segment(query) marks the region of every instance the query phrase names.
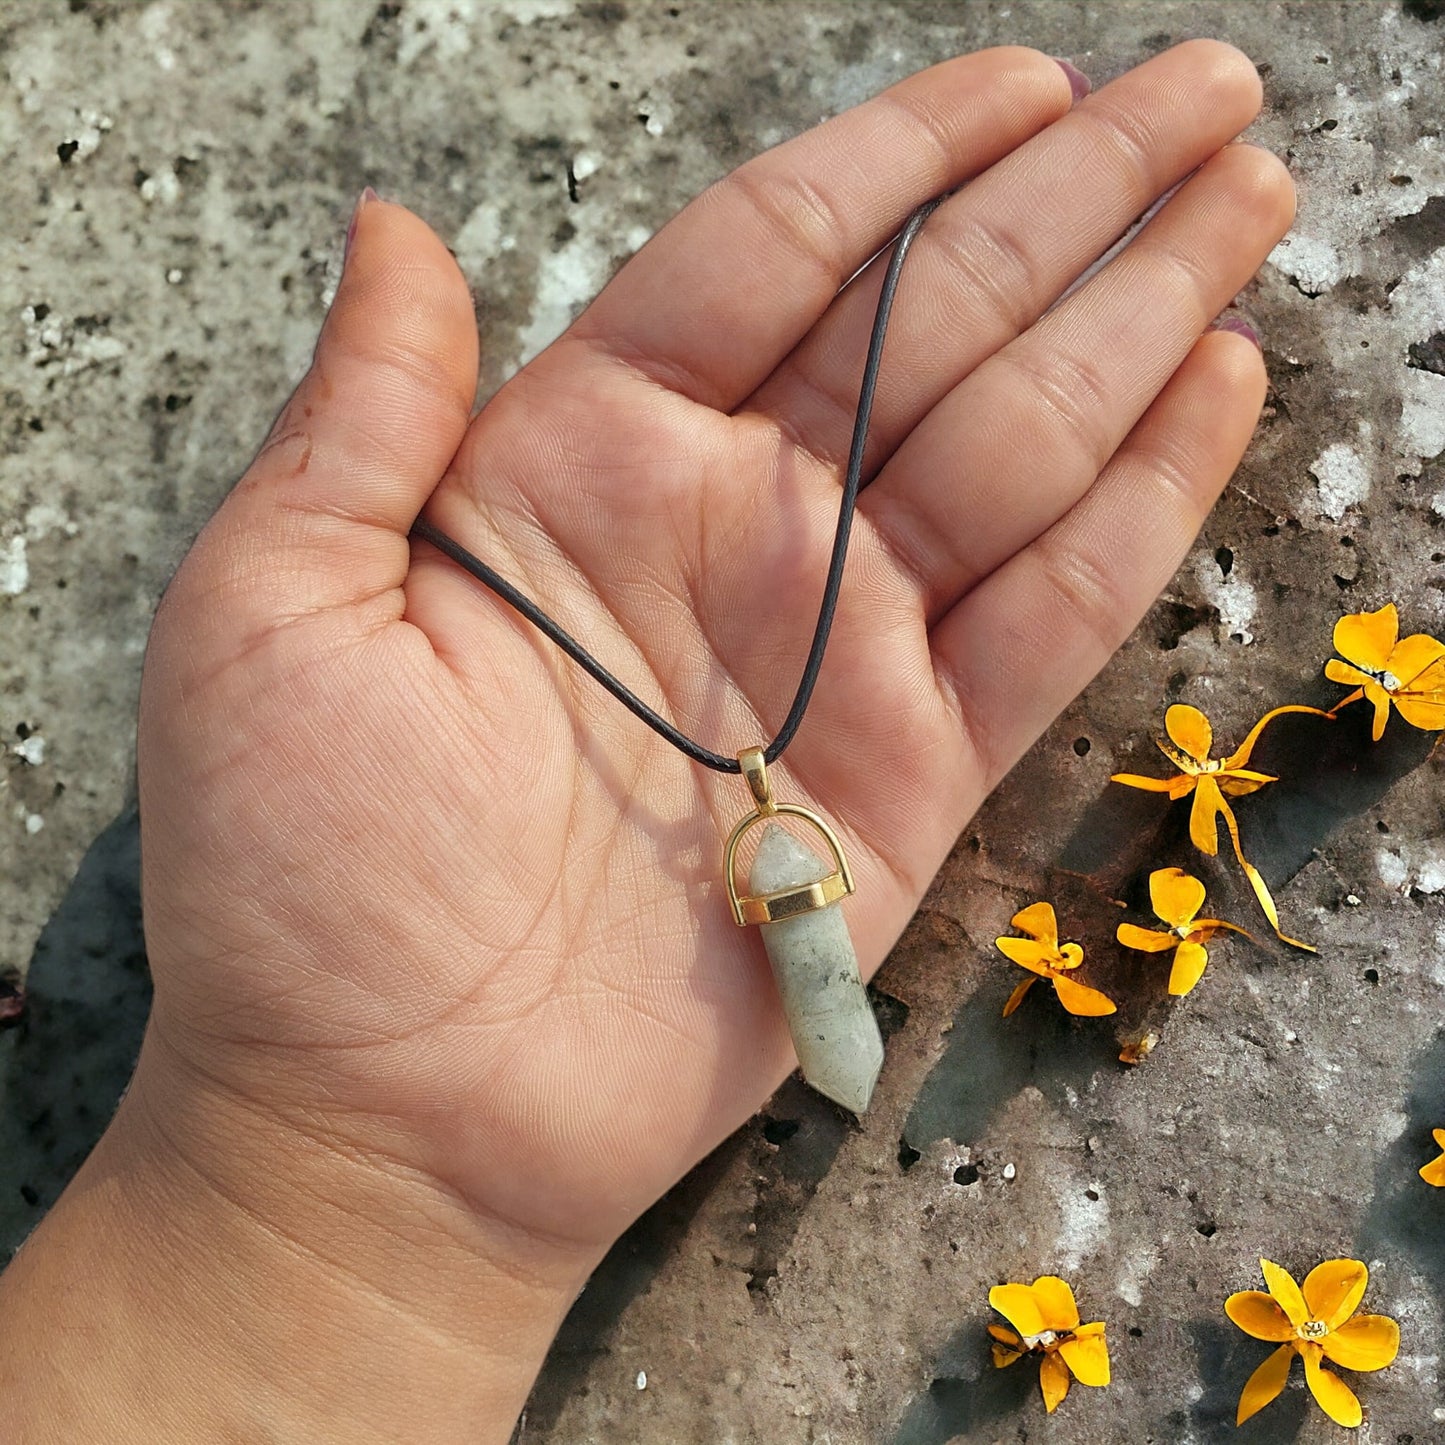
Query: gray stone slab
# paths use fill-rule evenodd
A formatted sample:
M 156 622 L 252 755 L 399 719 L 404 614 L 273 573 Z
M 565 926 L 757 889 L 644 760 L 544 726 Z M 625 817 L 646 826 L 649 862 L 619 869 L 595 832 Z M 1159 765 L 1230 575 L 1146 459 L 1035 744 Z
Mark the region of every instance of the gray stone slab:
M 637 1225 L 577 1304 L 518 1432 L 521 1441 L 916 1445 L 968 1441 L 1327 1441 L 1339 1436 L 1297 1386 L 1244 1431 L 1231 1426 L 1237 1391 L 1262 1352 L 1223 1320 L 1224 1295 L 1255 1283 L 1260 1252 L 1300 1270 L 1336 1252 L 1372 1262 L 1371 1304 L 1402 1321 L 1401 1361 L 1361 1384 L 1372 1441 L 1445 1441 L 1445 1202 L 1413 1177 L 1445 1112 L 1445 865 L 1438 758 L 1404 735 L 1370 751 L 1357 718 L 1330 735 L 1282 723 L 1258 761 L 1318 760 L 1312 779 L 1244 800 L 1240 817 L 1290 927 L 1320 945 L 1319 957 L 1222 941 L 1199 988 L 1176 1006 L 1131 1004 L 1106 1023 L 1068 1020 L 1040 988 L 1011 1020 L 998 1017 L 1014 977 L 989 944 L 1021 903 L 1049 896 L 1071 936 L 1095 937 L 1139 891 L 1142 863 L 1188 860 L 1177 818 L 1105 784 L 1115 768 L 1142 769 L 1165 701 L 1194 701 L 1230 737 L 1276 701 L 1333 698 L 1316 674 L 1336 614 L 1395 599 L 1413 629 L 1445 629 L 1445 168 L 1439 0 L 1386 3 L 571 4 L 571 0 L 402 0 L 401 4 L 40 3 L 0 2 L 0 738 L 0 964 L 33 969 L 29 1023 L 1 1034 L 0 1225 L 9 1244 L 53 1195 L 114 1103 L 143 1006 L 128 820 L 136 685 L 151 608 L 188 540 L 237 476 L 302 368 L 336 278 L 351 200 L 366 183 L 419 209 L 450 241 L 476 291 L 487 392 L 545 343 L 633 248 L 693 193 L 737 162 L 921 65 L 978 45 L 1019 40 L 1071 58 L 1098 82 L 1189 34 L 1231 39 L 1261 65 L 1269 105 L 1252 136 L 1286 157 L 1302 189 L 1298 227 L 1242 298 L 1262 332 L 1274 387 L 1249 458 L 1169 592 L 1110 667 L 1035 747 L 970 826 L 876 986 L 890 1054 L 868 1119 L 856 1127 L 794 1083 Z M 988 1285 L 1048 1270 L 1071 1277 L 1087 1316 L 1108 1320 L 1116 1380 L 1106 1391 L 1076 1389 L 1046 1427 L 1029 1362 L 995 1375 L 983 1341 Z M 1136 1000 L 1156 994 L 1152 964 L 1107 952 L 1089 959 L 1091 980 Z M 1223 867 L 1206 875 L 1220 916 L 1251 921 L 1248 891 Z M 1162 1038 L 1137 1071 L 1116 1064 L 1115 1025 Z

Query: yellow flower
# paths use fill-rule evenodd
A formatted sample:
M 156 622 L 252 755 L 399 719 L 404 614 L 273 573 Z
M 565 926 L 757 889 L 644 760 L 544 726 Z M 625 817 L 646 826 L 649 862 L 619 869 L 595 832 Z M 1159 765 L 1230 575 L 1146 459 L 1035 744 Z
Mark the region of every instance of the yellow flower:
M 1167 780 L 1132 774 L 1113 774 L 1111 781 L 1149 791 L 1167 793 L 1172 801 L 1194 792 L 1190 818 L 1190 838 L 1198 850 L 1212 857 L 1218 853 L 1218 819 L 1223 817 L 1237 857 L 1273 930 L 1283 941 L 1314 953 L 1311 946 L 1283 934 L 1280 930 L 1277 910 L 1262 876 L 1243 856 L 1237 822 L 1226 796 L 1246 796 L 1278 778 L 1245 767 L 1256 743 L 1268 723 L 1284 713 L 1305 713 L 1323 717 L 1332 716 L 1319 709 L 1291 704 L 1271 710 L 1255 724 L 1239 748 L 1222 760 L 1210 759 L 1213 740 L 1211 723 L 1203 713 L 1190 705 L 1172 705 L 1165 714 L 1165 726 L 1169 741 L 1157 740 L 1157 746 L 1181 771 Z
M 1168 987 L 1169 994 L 1181 997 L 1188 994 L 1200 979 L 1208 960 L 1205 944 L 1219 932 L 1226 930 L 1248 935 L 1244 929 L 1220 920 L 1195 918 L 1205 900 L 1206 892 L 1203 883 L 1178 868 L 1166 868 L 1152 871 L 1149 881 L 1151 901 L 1155 914 L 1170 927 L 1168 932 L 1145 929 L 1128 923 L 1118 925 L 1116 933 L 1117 941 L 1129 948 L 1151 952 L 1175 949 L 1175 954 Z
M 1249 1291 L 1232 1294 L 1224 1305 L 1228 1317 L 1251 1337 L 1280 1345 L 1255 1371 L 1246 1384 L 1239 1401 L 1237 1424 L 1242 1424 L 1276 1398 L 1284 1388 L 1295 1353 L 1303 1358 L 1307 1383 L 1316 1400 L 1335 1423 L 1356 1428 L 1363 1418 L 1359 1400 L 1338 1375 L 1322 1367 L 1323 1358 L 1350 1370 L 1375 1371 L 1390 1365 L 1399 1351 L 1399 1327 L 1393 1319 L 1378 1315 L 1355 1315 L 1369 1280 L 1364 1262 L 1340 1258 L 1323 1262 L 1308 1274 L 1301 1289 L 1287 1271 L 1265 1259 L 1260 1262 L 1269 1293 Z
M 989 1304 L 1013 1325 L 1013 1331 L 990 1323 L 993 1364 L 1002 1369 L 1028 1354 L 1040 1355 L 1040 1384 L 1047 1412 L 1052 1413 L 1066 1396 L 1073 1376 L 1084 1385 L 1106 1387 L 1111 1377 L 1104 1322 L 1082 1323 L 1071 1287 L 1059 1277 L 1047 1276 L 1037 1278 L 1032 1286 L 1011 1282 L 990 1289 Z
M 1445 1188 L 1445 1153 L 1442 1153 L 1441 1157 L 1422 1167 L 1419 1172 L 1422 1179 L 1433 1186 Z M 1433 1137 L 1436 1144 L 1445 1151 L 1445 1129 L 1433 1129 Z
M 1356 688 L 1336 705 L 1334 712 L 1364 696 L 1374 707 L 1372 738 L 1378 742 L 1384 733 L 1392 702 L 1405 721 L 1422 730 L 1445 730 L 1445 644 L 1426 634 L 1416 634 L 1398 641 L 1399 622 L 1396 607 L 1391 603 L 1373 613 L 1350 614 L 1339 619 L 1333 631 L 1334 648 L 1347 662 L 1331 659 L 1324 666 L 1328 679 Z
M 1051 980 L 1061 1004 L 1073 1015 L 1100 1016 L 1115 1013 L 1116 1005 L 1101 992 L 1078 983 L 1066 974 L 1083 963 L 1083 948 L 1075 942 L 1059 943 L 1056 916 L 1051 904 L 1039 901 L 1014 915 L 1010 925 L 1030 935 L 1029 939 L 998 937 L 995 945 L 1007 957 L 1032 973 Z M 1037 979 L 1028 977 L 1014 989 L 1003 1010 L 1006 1018 L 1016 1009 Z

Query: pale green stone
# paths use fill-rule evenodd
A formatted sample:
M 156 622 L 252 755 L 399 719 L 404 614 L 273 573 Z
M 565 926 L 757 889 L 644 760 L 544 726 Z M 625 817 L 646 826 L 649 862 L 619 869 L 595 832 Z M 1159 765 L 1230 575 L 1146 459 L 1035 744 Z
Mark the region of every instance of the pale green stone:
M 859 1115 L 866 1110 L 881 1069 L 884 1053 L 882 1038 L 866 992 L 840 902 L 760 927 L 805 1082 L 821 1093 Z M 833 863 L 820 858 L 782 827 L 771 823 L 765 827 L 748 877 L 751 894 L 770 893 L 820 880 L 833 870 Z

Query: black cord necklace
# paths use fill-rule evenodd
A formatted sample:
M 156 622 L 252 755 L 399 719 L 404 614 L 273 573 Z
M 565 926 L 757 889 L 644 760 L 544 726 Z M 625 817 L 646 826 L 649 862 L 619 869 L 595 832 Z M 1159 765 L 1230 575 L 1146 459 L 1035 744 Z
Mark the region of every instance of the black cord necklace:
M 819 675 L 837 605 L 861 476 L 868 431 L 877 386 L 884 340 L 904 261 L 921 227 L 940 201 L 932 200 L 914 212 L 898 235 L 879 298 L 863 375 L 832 552 L 811 646 L 791 707 L 775 738 L 762 750 L 766 764 L 779 760 L 801 723 Z M 708 749 L 687 736 L 632 691 L 544 611 L 486 563 L 420 516 L 412 527 L 412 535 L 437 547 L 531 622 L 630 711 L 692 760 L 720 772 L 736 774 L 742 770 L 738 759 Z
M 775 737 L 766 747 L 751 747 L 730 758 L 691 739 L 639 697 L 532 600 L 465 547 L 419 516 L 411 530 L 412 536 L 435 546 L 526 618 L 637 717 L 691 759 L 716 771 L 745 776 L 756 806 L 734 829 L 724 849 L 724 879 L 736 924 L 760 924 L 805 1076 L 813 1086 L 861 1114 L 882 1063 L 882 1045 L 841 914 L 833 905 L 855 889 L 837 834 L 819 815 L 798 805 L 774 802 L 766 767 L 782 756 L 803 720 L 820 672 L 839 597 L 888 324 L 905 259 L 925 221 L 941 202 L 941 196 L 915 210 L 896 238 L 880 292 L 863 373 L 831 556 L 812 642 L 791 707 Z M 780 815 L 795 817 L 817 829 L 828 845 L 836 866 L 819 878 L 811 864 L 826 866 L 778 830 L 783 843 L 764 835 L 746 894 L 739 894 L 735 875 L 738 847 L 753 826 Z M 790 841 L 797 853 L 783 858 Z

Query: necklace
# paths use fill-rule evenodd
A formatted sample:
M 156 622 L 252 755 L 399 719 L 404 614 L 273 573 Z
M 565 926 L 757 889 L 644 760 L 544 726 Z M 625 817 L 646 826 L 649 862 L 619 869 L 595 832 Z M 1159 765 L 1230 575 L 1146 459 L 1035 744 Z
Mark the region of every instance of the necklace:
M 803 805 L 775 801 L 767 768 L 781 757 L 801 724 L 820 672 L 839 596 L 888 322 L 906 256 L 928 216 L 942 202 L 940 196 L 912 213 L 897 237 L 880 292 L 863 373 L 831 557 L 810 650 L 789 713 L 770 744 L 744 748 L 734 757 L 712 751 L 690 738 L 640 698 L 537 605 L 491 567 L 423 518 L 416 519 L 411 535 L 436 547 L 520 613 L 637 717 L 692 760 L 720 772 L 743 775 L 755 806 L 734 827 L 723 849 L 723 879 L 734 922 L 740 926 L 759 925 L 805 1082 L 859 1115 L 867 1108 L 883 1062 L 883 1045 L 839 903 L 856 889 L 839 837 L 823 818 Z M 831 861 L 823 860 L 773 821 L 781 816 L 799 820 L 825 843 Z M 738 854 L 745 837 L 760 824 L 763 829 L 744 892 L 737 885 Z

